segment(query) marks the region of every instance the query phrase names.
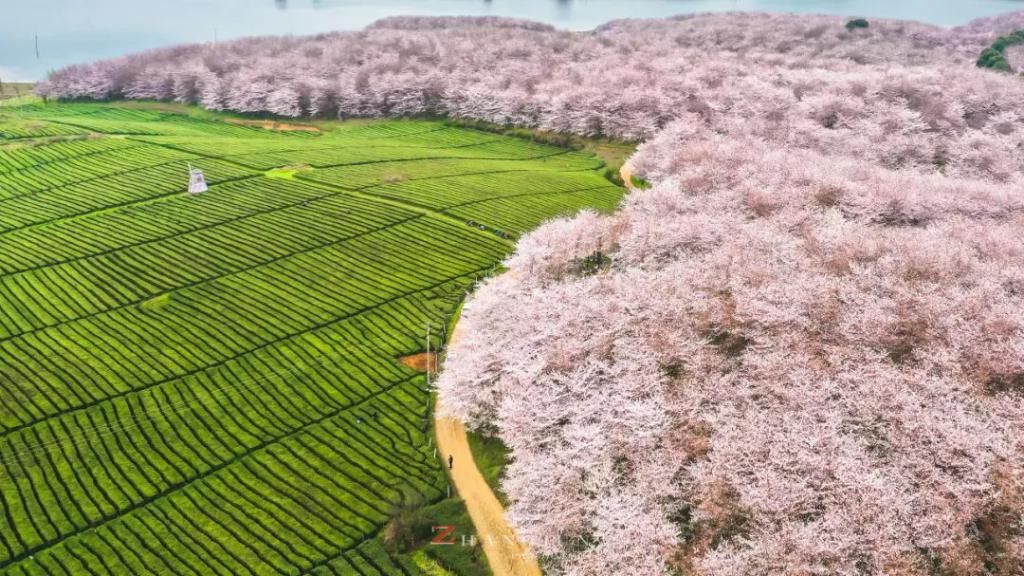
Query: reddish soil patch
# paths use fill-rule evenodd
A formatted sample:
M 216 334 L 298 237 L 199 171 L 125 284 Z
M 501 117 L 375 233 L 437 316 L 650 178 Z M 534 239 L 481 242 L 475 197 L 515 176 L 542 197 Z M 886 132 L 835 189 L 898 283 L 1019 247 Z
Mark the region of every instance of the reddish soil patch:
M 425 352 L 399 358 L 401 363 L 419 372 L 427 372 L 428 366 L 432 373 L 436 373 L 437 369 L 437 354 L 432 352 L 428 353 Z
M 239 125 L 260 127 L 267 130 L 278 131 L 297 131 L 313 133 L 319 133 L 322 131 L 315 126 L 304 124 L 293 124 L 285 123 L 269 120 L 256 120 L 228 119 L 226 122 Z

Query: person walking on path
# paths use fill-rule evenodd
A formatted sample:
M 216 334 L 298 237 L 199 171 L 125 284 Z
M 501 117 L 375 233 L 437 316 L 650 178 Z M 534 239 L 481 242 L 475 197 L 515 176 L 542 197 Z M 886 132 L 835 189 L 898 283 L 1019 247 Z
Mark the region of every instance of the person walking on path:
M 506 519 L 504 509 L 473 460 L 464 425 L 461 421 L 439 415 L 445 413 L 441 400 L 435 408 L 437 443 L 440 455 L 448 454 L 453 496 L 457 494 L 464 501 L 477 534 L 487 534 L 487 544 L 482 547 L 494 576 L 543 576 L 536 557 L 529 548 L 518 537 Z M 461 463 L 458 471 L 452 470 L 456 454 Z

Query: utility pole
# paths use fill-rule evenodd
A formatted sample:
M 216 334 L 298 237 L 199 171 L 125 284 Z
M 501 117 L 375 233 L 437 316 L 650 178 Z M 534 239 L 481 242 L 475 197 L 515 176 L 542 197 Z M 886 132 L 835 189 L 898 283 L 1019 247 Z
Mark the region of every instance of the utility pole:
M 431 325 L 429 321 L 427 321 L 426 326 L 426 360 L 427 368 L 426 372 L 427 378 L 427 387 L 429 391 L 431 387 L 430 357 L 430 344 Z

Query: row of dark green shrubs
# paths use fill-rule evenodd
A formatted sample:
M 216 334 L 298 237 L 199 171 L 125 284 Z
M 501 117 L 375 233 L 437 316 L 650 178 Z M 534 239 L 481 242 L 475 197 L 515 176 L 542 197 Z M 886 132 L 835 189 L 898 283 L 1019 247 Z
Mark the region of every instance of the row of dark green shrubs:
M 858 19 L 853 19 L 847 22 L 845 26 L 848 31 L 852 32 L 857 29 L 865 29 L 869 28 L 869 23 L 866 19 L 860 18 L 856 18 Z
M 999 37 L 992 45 L 983 51 L 977 63 L 979 67 L 989 68 L 1002 71 L 1013 72 L 1013 68 L 1006 59 L 1005 55 L 1006 49 L 1013 45 L 1024 44 L 1024 30 L 1019 30 L 1013 33 Z

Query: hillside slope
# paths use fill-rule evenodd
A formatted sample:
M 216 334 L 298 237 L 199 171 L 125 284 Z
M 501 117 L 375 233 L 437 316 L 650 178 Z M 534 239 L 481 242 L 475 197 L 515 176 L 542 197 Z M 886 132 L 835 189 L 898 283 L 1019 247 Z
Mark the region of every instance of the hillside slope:
M 448 488 L 430 431 L 430 394 L 422 375 L 397 360 L 424 349 L 424 328 L 434 325 L 432 348 L 466 291 L 511 251 L 511 238 L 554 216 L 589 207 L 615 208 L 623 192 L 603 177 L 603 162 L 589 155 L 432 121 L 284 124 L 202 113 L 197 109 L 160 105 L 50 104 L 0 109 L 0 574 L 382 574 L 406 576 L 420 572 L 400 546 L 430 540 L 429 526 L 449 519 L 425 516 L 417 508 L 443 500 Z M 210 190 L 194 195 L 186 192 L 190 167 L 203 170 Z M 405 514 L 421 514 L 412 536 L 401 529 Z M 439 559 L 479 554 L 467 548 L 438 553 Z
M 474 425 L 495 426 L 515 456 L 504 484 L 513 522 L 555 574 L 810 574 L 1017 575 L 1024 572 L 1024 408 L 1024 331 L 1021 191 L 1024 187 L 1024 84 L 1016 77 L 974 67 L 983 48 L 1022 21 L 1019 13 L 947 30 L 906 22 L 874 21 L 849 31 L 845 18 L 742 14 L 705 15 L 665 20 L 613 22 L 589 33 L 571 33 L 515 21 L 414 18 L 386 20 L 362 32 L 179 47 L 57 72 L 44 90 L 64 98 L 174 98 L 216 109 L 334 117 L 438 114 L 580 134 L 647 139 L 632 168 L 655 186 L 630 197 L 620 215 L 556 221 L 523 238 L 507 265 L 512 273 L 484 285 L 465 310 L 466 337 L 453 347 L 441 385 L 444 406 Z

